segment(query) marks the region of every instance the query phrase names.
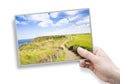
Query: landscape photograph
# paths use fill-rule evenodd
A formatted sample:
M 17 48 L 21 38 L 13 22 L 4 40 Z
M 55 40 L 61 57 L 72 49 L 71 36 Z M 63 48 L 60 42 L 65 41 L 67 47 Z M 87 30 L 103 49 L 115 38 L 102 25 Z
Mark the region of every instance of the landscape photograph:
M 83 59 L 77 52 L 77 48 L 80 47 L 92 52 L 92 36 L 90 20 L 90 16 L 89 9 L 79 9 L 75 10 L 70 10 L 51 12 L 39 13 L 35 14 L 31 14 L 19 15 L 15 16 L 16 25 L 16 29 L 18 46 L 18 53 L 20 65 L 34 64 L 43 63 L 60 62 L 78 60 Z

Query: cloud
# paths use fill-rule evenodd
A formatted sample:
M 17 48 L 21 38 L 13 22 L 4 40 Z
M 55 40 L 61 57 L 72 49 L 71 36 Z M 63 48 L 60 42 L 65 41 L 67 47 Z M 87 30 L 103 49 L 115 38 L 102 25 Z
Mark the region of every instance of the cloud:
M 68 14 L 66 15 L 68 16 L 64 15 L 60 17 L 64 18 L 62 19 L 57 15 L 61 12 L 46 13 L 42 14 L 34 14 L 28 15 L 18 16 L 21 17 L 19 18 L 17 22 L 16 20 L 16 24 L 28 24 L 28 25 L 32 23 L 38 26 L 43 27 L 53 26 L 54 27 L 59 26 L 59 27 L 63 25 L 67 25 L 66 26 L 69 24 L 74 24 L 75 23 L 77 25 L 87 25 L 89 22 L 89 17 L 83 17 L 83 14 L 80 13 L 80 10 L 74 10 L 72 11 L 65 11 L 64 13 Z M 19 21 L 19 20 L 20 18 L 22 19 L 24 20 Z M 51 19 L 50 17 L 54 18 L 56 19 Z
M 28 19 L 24 16 L 26 15 L 19 15 L 21 16 L 16 16 L 24 20 Z
M 77 15 L 69 17 L 68 18 L 69 21 L 74 21 L 79 19 L 83 17 L 82 16 L 80 13 L 79 15 Z
M 87 16 L 82 19 L 76 22 L 77 25 L 85 24 L 90 23 L 89 18 L 89 16 Z
M 69 21 L 73 21 L 77 19 L 79 16 L 75 16 L 73 17 L 69 17 L 69 19 L 68 17 Z
M 16 20 L 16 24 L 19 24 L 20 22 Z
M 57 12 L 53 12 L 55 13 L 50 13 L 50 16 L 53 18 L 57 18 L 57 17 L 59 13 Z
M 44 14 L 36 14 L 30 15 L 26 18 L 28 18 L 28 20 L 40 21 L 44 21 L 49 19 L 49 17 L 48 13 Z
M 48 19 L 48 20 L 43 21 L 38 24 L 38 26 L 45 27 L 49 27 L 47 26 L 53 25 L 53 21 Z
M 24 25 L 28 24 L 28 23 L 24 21 L 20 21 L 16 20 L 16 24 L 20 24 Z
M 53 23 L 53 22 L 50 18 L 49 14 L 47 13 L 43 14 L 39 14 L 31 15 L 28 16 L 28 20 L 36 21 L 40 22 L 38 24 L 38 26 L 44 27 L 47 27 L 54 24 Z
M 89 16 L 87 16 L 82 19 L 76 22 L 76 26 L 77 25 L 82 28 L 84 29 L 85 28 L 89 28 L 90 30 L 90 23 Z
M 91 31 L 90 32 L 90 27 L 85 27 L 84 25 L 84 27 L 80 25 L 76 26 L 78 25 L 71 25 L 71 26 L 63 28 L 57 29 L 54 31 L 49 31 L 44 34 L 51 35 L 59 35 L 72 34 L 77 34 L 86 33 L 90 33 Z
M 80 11 L 76 10 L 72 10 L 74 11 L 67 11 L 63 13 L 66 13 L 68 15 L 75 15 Z
M 64 18 L 62 19 L 56 23 L 56 26 L 60 26 L 66 24 L 70 23 L 68 22 L 70 21 L 66 18 Z
M 19 24 L 24 25 L 28 24 L 26 20 L 28 19 L 23 15 L 19 16 L 15 16 L 21 20 L 16 19 L 16 24 Z

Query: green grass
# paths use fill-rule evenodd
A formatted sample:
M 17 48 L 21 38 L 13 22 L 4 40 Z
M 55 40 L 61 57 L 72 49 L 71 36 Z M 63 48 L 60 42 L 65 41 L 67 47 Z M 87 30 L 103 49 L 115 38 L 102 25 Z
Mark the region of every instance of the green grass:
M 55 59 L 55 58 L 54 54 L 57 53 L 58 49 L 60 51 L 62 51 L 60 45 L 64 42 L 65 38 L 66 37 L 56 36 L 47 36 L 43 37 L 39 37 L 34 39 L 33 41 L 26 44 L 24 44 L 19 48 L 20 62 L 22 64 L 33 64 L 37 63 L 50 62 L 54 60 L 51 60 L 51 58 L 55 60 L 54 61 L 58 60 L 61 56 L 61 60 L 62 62 L 63 58 L 61 55 L 60 57 Z
M 68 49 L 72 51 L 76 54 L 78 55 L 77 51 L 76 51 L 79 46 L 88 50 L 92 52 L 92 38 L 91 34 L 75 34 L 77 35 L 72 35 L 71 38 L 73 39 L 68 42 L 66 42 L 68 43 L 64 45 L 68 48 Z
M 65 55 L 66 55 L 65 51 L 62 50 L 58 55 L 56 58 L 53 58 L 53 62 L 58 62 L 66 60 L 65 59 Z
M 65 52 L 61 46 L 67 39 L 69 41 L 65 44 L 66 48 L 67 48 L 76 54 L 77 54 L 76 49 L 80 46 L 92 52 L 92 39 L 91 34 L 75 34 L 73 35 L 68 35 L 52 36 L 48 36 L 38 37 L 36 38 L 32 41 L 28 43 L 24 44 L 19 48 L 20 64 L 34 64 L 39 63 L 52 62 L 56 62 L 65 61 L 66 52 Z

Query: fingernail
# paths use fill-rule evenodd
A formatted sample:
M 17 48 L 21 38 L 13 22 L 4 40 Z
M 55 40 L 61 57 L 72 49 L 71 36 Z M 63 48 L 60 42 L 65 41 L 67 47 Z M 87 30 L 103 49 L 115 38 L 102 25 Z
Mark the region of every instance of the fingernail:
M 83 52 L 84 50 L 84 49 L 80 47 L 79 46 L 77 50 L 80 52 Z

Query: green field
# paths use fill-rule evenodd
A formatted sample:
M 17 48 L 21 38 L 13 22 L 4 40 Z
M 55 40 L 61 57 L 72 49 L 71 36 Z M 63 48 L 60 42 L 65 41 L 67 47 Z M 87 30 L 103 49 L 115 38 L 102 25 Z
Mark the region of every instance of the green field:
M 39 63 L 54 62 L 58 62 L 68 60 L 68 57 L 69 59 L 69 60 L 80 59 L 80 55 L 79 57 L 76 51 L 77 47 L 81 46 L 82 47 L 90 51 L 92 51 L 92 39 L 91 34 L 87 33 L 88 34 L 78 34 L 68 35 L 64 35 L 48 36 L 44 36 L 35 38 L 34 40 L 28 43 L 24 44 L 19 48 L 20 64 L 34 64 Z M 72 54 L 76 55 L 76 58 L 75 58 L 71 56 Z M 69 58 L 69 53 L 71 57 Z

